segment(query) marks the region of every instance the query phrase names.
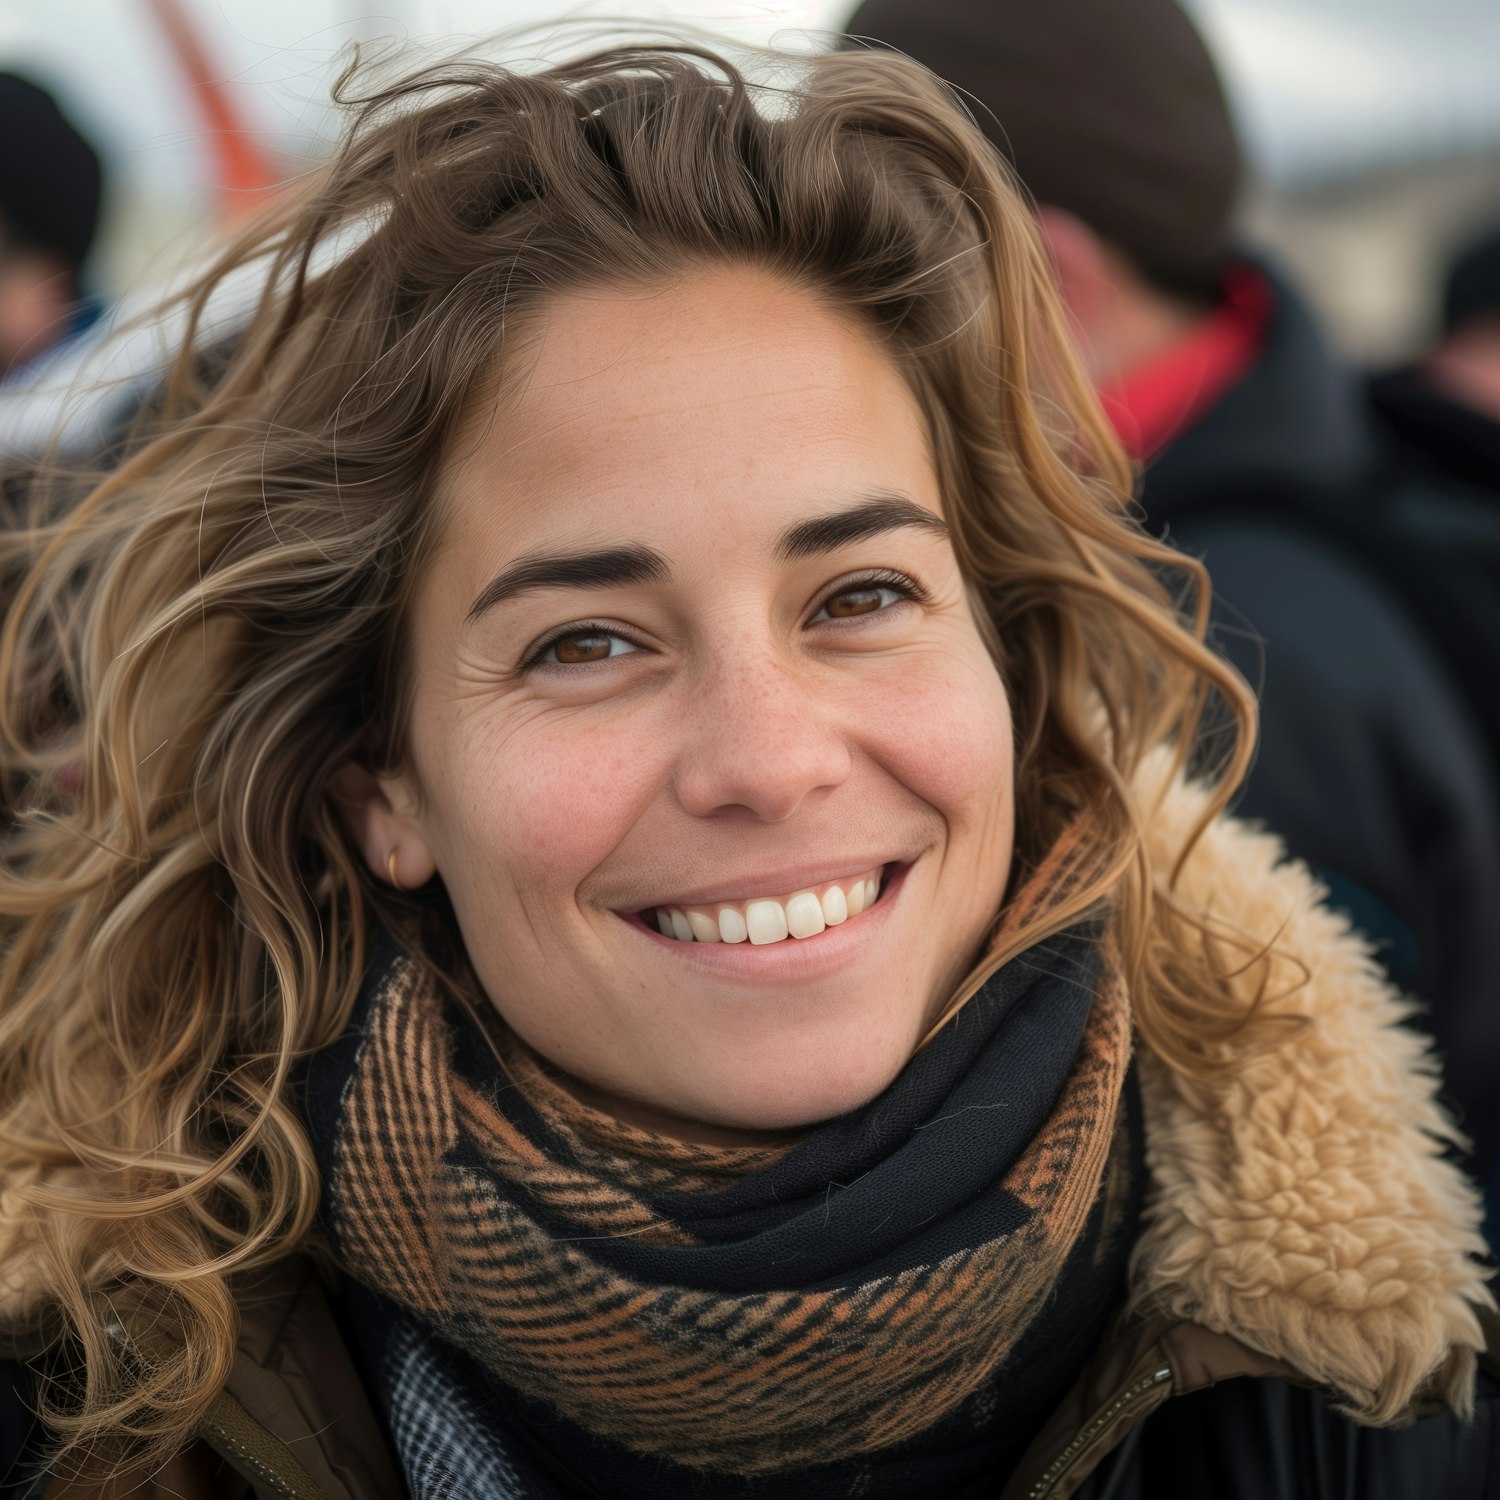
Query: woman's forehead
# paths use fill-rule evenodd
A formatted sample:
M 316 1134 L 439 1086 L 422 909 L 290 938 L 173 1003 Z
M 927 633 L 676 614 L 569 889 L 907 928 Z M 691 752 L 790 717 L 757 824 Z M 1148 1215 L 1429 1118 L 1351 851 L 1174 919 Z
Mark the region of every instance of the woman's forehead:
M 460 554 L 482 552 L 489 564 L 536 549 L 606 534 L 668 535 L 760 549 L 800 520 L 875 493 L 898 493 L 937 513 L 937 490 L 921 411 L 892 361 L 858 322 L 808 292 L 758 271 L 736 268 L 702 272 L 659 289 L 602 289 L 559 298 L 549 307 L 521 388 L 476 417 L 444 484 L 450 541 Z

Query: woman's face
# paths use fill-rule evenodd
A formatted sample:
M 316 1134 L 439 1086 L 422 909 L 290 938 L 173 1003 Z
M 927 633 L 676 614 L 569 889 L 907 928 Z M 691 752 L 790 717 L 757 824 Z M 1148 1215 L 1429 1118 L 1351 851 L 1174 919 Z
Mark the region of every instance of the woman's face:
M 938 482 L 918 405 L 874 337 L 806 292 L 752 269 L 696 271 L 658 290 L 608 289 L 560 297 L 549 304 L 524 394 L 481 412 L 457 446 L 443 484 L 444 536 L 413 601 L 410 769 L 368 788 L 360 821 L 370 867 L 408 886 L 441 875 L 483 988 L 520 1037 L 571 1076 L 580 1095 L 639 1122 L 709 1137 L 818 1122 L 869 1101 L 897 1075 L 971 961 L 997 909 L 1009 869 L 1013 827 L 1011 726 L 1005 690 L 974 621 L 941 516 Z

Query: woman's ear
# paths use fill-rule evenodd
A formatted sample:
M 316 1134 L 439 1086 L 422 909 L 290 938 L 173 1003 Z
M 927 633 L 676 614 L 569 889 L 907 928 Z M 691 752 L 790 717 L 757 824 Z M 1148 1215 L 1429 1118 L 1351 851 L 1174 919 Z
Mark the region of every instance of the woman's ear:
M 415 802 L 402 780 L 382 777 L 354 761 L 346 761 L 329 783 L 329 794 L 354 837 L 373 876 L 399 889 L 411 890 L 426 884 L 436 872 L 436 863 L 415 815 Z

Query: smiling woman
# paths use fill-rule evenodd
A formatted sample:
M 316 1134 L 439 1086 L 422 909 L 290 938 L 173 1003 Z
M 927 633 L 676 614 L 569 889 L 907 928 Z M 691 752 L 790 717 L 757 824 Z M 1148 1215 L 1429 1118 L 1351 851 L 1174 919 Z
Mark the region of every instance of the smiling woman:
M 241 240 L 193 294 L 199 318 L 226 277 L 257 266 L 267 291 L 225 360 L 189 344 L 116 469 L 77 494 L 38 490 L 36 524 L 0 542 L 0 575 L 18 580 L 0 635 L 0 770 L 18 807 L 0 865 L 0 1310 L 43 1416 L 24 1457 L 48 1495 L 675 1497 L 1060 1495 L 1135 1483 L 1165 1494 L 1290 1495 L 1223 1454 L 1337 1440 L 1362 1472 L 1475 1461 L 1451 1415 L 1392 1430 L 1441 1404 L 1472 1413 L 1483 1290 L 1473 1193 L 1447 1161 L 1431 1066 L 1366 955 L 1272 842 L 1221 817 L 1251 754 L 1248 690 L 1203 645 L 1207 578 L 1130 519 L 1128 471 L 1073 360 L 1033 225 L 999 164 L 936 80 L 900 58 L 851 53 L 804 59 L 772 89 L 695 47 L 616 48 L 529 76 L 471 61 L 344 93 L 353 118 L 339 155 Z
M 554 294 L 520 394 L 502 410 L 480 404 L 438 484 L 441 536 L 409 602 L 410 732 L 401 769 L 381 774 L 353 760 L 337 781 L 371 869 L 419 887 L 440 873 L 477 980 L 518 1035 L 624 1118 L 689 1134 L 808 1126 L 873 1099 L 911 1056 L 992 926 L 1010 866 L 1013 809 L 1010 714 L 998 670 L 978 627 L 950 539 L 921 409 L 895 365 L 866 327 L 782 275 L 732 265 L 684 270 L 661 285 Z M 830 926 L 821 901 L 838 889 L 846 917 Z M 890 875 L 867 911 L 863 882 Z

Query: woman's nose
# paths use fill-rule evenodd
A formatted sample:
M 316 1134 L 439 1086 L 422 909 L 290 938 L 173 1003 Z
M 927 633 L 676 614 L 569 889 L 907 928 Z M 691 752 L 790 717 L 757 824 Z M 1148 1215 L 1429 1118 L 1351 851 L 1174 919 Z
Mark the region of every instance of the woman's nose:
M 737 652 L 735 661 L 718 668 L 689 705 L 677 778 L 678 800 L 688 813 L 705 818 L 738 807 L 769 823 L 789 818 L 810 795 L 840 785 L 849 774 L 852 758 L 834 704 L 818 693 L 814 684 L 782 661 L 763 657 L 749 663 Z

